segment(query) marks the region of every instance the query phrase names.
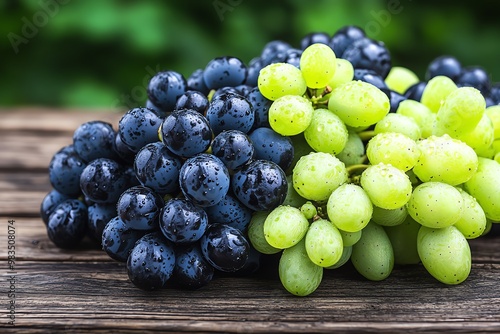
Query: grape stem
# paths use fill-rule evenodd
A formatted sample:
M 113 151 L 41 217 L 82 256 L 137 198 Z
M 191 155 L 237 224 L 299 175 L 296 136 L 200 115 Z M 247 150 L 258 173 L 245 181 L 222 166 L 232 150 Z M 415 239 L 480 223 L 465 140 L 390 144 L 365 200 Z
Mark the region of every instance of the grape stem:
M 372 137 L 373 138 L 376 134 L 374 130 L 366 130 L 368 131 L 363 131 L 358 133 L 359 136 L 363 142 L 369 141 Z
M 370 166 L 367 164 L 356 164 L 354 165 L 353 165 L 346 167 L 347 173 L 348 171 L 349 176 L 358 175 L 367 168 Z
M 332 92 L 332 88 L 328 86 L 326 86 L 326 87 L 322 89 L 318 89 L 308 88 L 307 95 L 307 96 L 312 103 L 315 108 L 322 107 L 326 107 L 328 104 L 329 98 L 327 95 Z

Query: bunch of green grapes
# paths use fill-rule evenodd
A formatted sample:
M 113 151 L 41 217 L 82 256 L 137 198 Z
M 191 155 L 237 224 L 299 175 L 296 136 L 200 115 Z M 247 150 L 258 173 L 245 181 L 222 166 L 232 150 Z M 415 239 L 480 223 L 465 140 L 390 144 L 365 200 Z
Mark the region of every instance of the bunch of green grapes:
M 303 296 L 311 294 L 320 286 L 324 270 L 338 269 L 350 260 L 359 274 L 370 280 L 383 280 L 390 275 L 395 264 L 422 264 L 433 277 L 447 285 L 459 284 L 468 278 L 471 268 L 471 253 L 468 241 L 486 234 L 491 223 L 500 221 L 500 105 L 486 108 L 485 99 L 479 90 L 469 87 L 458 87 L 449 77 L 437 76 L 428 81 L 420 101 L 405 99 L 391 112 L 391 102 L 386 92 L 367 82 L 353 80 L 353 67 L 347 60 L 337 59 L 331 48 L 322 44 L 314 44 L 304 49 L 299 68 L 284 63 L 270 64 L 260 72 L 258 83 L 261 93 L 273 102 L 269 110 L 269 125 L 281 135 L 290 136 L 295 149 L 294 163 L 287 172 L 288 194 L 283 204 L 269 212 L 256 213 L 253 217 L 247 233 L 254 248 L 264 254 L 280 253 L 279 276 L 284 288 L 294 295 Z M 394 66 L 384 81 L 390 89 L 401 94 L 420 80 L 410 69 Z

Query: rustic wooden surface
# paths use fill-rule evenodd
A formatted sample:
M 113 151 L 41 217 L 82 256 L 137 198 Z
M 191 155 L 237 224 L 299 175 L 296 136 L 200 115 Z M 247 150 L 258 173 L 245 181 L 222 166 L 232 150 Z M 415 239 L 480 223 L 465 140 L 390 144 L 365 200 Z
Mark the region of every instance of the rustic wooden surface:
M 116 126 L 121 115 L 117 113 L 77 112 L 60 112 L 41 109 L 0 111 L 0 234 L 1 306 L 0 332 L 82 332 L 90 330 L 103 333 L 134 332 L 299 332 L 500 332 L 500 237 L 486 237 L 470 242 L 473 253 L 473 266 L 471 276 L 460 286 L 444 286 L 429 276 L 421 266 L 397 267 L 389 278 L 381 282 L 370 282 L 358 275 L 350 265 L 335 271 L 327 271 L 322 284 L 314 294 L 304 298 L 293 297 L 281 287 L 275 270 L 268 270 L 251 277 L 218 276 L 207 286 L 197 291 L 183 291 L 170 288 L 154 292 L 145 292 L 134 287 L 128 280 L 124 265 L 111 260 L 101 250 L 89 244 L 82 245 L 81 249 L 67 251 L 56 248 L 47 238 L 44 225 L 39 216 L 39 204 L 50 188 L 47 173 L 47 167 L 51 157 L 60 147 L 71 143 L 72 134 L 78 125 L 89 120 L 106 120 Z M 12 327 L 7 324 L 7 296 L 9 287 L 7 281 L 7 222 L 15 219 L 16 237 L 16 326 Z

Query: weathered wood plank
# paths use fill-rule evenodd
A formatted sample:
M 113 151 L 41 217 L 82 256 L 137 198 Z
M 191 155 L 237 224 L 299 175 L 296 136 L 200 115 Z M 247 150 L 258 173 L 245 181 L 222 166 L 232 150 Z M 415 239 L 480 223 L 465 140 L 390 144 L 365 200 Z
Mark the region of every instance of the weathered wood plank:
M 111 124 L 116 131 L 118 123 L 124 112 L 120 110 L 100 109 L 91 110 L 87 109 L 83 110 L 55 110 L 51 108 L 22 108 L 20 109 L 4 109 L 0 110 L 2 117 L 0 124 L 0 132 L 9 131 L 42 132 L 67 132 L 72 134 L 79 125 L 88 121 L 99 120 L 107 122 Z
M 258 275 L 250 278 L 218 277 L 207 286 L 197 291 L 187 291 L 169 288 L 154 292 L 145 292 L 136 288 L 128 281 L 124 266 L 117 263 L 95 263 L 23 262 L 18 265 L 17 323 L 20 327 L 24 323 L 39 329 L 50 328 L 81 330 L 92 327 L 110 331 L 114 330 L 139 328 L 152 331 L 253 332 L 283 331 L 287 332 L 370 331 L 423 331 L 442 329 L 459 332 L 484 331 L 500 331 L 500 297 L 495 293 L 500 266 L 496 265 L 486 268 L 476 265 L 470 279 L 459 286 L 446 287 L 424 274 L 422 266 L 413 266 L 408 269 L 396 269 L 392 276 L 381 282 L 370 282 L 358 276 L 351 267 L 327 272 L 322 284 L 316 292 L 307 298 L 292 297 L 282 288 L 278 279 L 272 275 Z

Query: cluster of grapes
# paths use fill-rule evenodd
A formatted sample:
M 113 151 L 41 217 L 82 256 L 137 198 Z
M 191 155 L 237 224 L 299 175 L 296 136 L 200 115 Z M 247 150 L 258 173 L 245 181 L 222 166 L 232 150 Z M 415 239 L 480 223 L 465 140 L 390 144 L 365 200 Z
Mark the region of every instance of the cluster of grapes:
M 336 269 L 350 261 L 361 275 L 373 281 L 388 278 L 395 264 L 422 264 L 434 278 L 446 284 L 457 284 L 467 279 L 472 265 L 468 240 L 486 234 L 500 215 L 500 86 L 491 84 L 486 73 L 480 67 L 463 68 L 454 57 L 439 57 L 431 63 L 423 82 L 408 68 L 392 66 L 389 52 L 383 43 L 369 38 L 358 27 L 348 26 L 331 35 L 315 32 L 302 38 L 300 50 L 282 41 L 272 41 L 247 66 L 236 57 L 213 58 L 204 69 L 195 70 L 187 80 L 174 70 L 157 73 L 149 82 L 147 106 L 131 109 L 121 118 L 116 132 L 111 125 L 97 120 L 83 124 L 74 132 L 73 143 L 53 155 L 48 172 L 53 189 L 42 201 L 41 212 L 50 239 L 59 247 L 72 248 L 87 236 L 97 241 L 111 258 L 127 263 L 128 278 L 138 287 L 149 290 L 172 285 L 193 289 L 206 285 L 217 271 L 244 274 L 255 273 L 263 256 L 281 253 L 278 271 L 283 287 L 294 295 L 305 296 L 315 291 L 321 282 L 324 269 Z

